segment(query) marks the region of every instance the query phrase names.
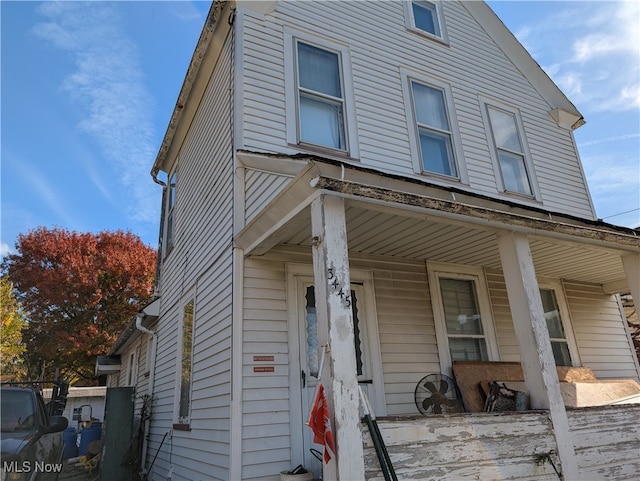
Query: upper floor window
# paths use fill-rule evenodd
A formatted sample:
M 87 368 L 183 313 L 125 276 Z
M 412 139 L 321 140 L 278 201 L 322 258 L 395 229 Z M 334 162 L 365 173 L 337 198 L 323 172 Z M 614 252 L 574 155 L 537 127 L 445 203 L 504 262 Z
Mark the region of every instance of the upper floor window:
M 294 32 L 285 27 L 285 76 L 286 98 L 287 144 L 311 150 L 321 150 L 324 154 L 341 156 L 348 155 L 352 158 L 358 158 L 357 136 L 355 114 L 355 108 L 349 50 L 346 46 L 301 32 Z
M 344 115 L 344 100 L 339 53 L 319 48 L 315 46 L 301 42 L 297 42 L 297 53 L 299 137 L 300 141 L 340 150 L 346 150 L 346 137 Z
M 167 217 L 166 222 L 166 237 L 165 252 L 169 250 L 172 247 L 174 239 L 174 218 L 175 196 L 177 176 L 176 170 L 169 176 L 169 183 L 167 189 L 166 204 L 166 213 Z
M 419 33 L 424 33 L 428 36 L 436 37 L 441 40 L 446 41 L 446 36 L 440 2 L 425 0 L 412 0 L 414 1 L 404 2 L 407 28 L 411 29 Z
M 418 132 L 419 148 L 419 154 L 421 159 L 422 171 L 439 174 L 451 177 L 458 177 L 454 155 L 451 125 L 448 116 L 444 90 L 412 81 L 411 83 L 415 120 Z
M 493 142 L 494 151 L 499 169 L 502 190 L 509 192 L 533 196 L 534 194 L 530 169 L 523 137 L 520 119 L 516 111 L 509 111 L 487 105 L 487 110 L 490 129 Z

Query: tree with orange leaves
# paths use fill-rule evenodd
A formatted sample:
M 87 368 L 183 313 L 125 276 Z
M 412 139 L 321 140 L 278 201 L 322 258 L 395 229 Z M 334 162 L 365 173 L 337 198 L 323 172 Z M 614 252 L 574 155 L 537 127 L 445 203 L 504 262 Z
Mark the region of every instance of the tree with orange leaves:
M 2 271 L 9 277 L 27 320 L 27 326 L 22 333 L 25 346 L 24 361 L 29 379 L 52 379 L 56 368 L 61 375 L 72 381 L 90 384 L 94 381 L 94 369 L 97 355 L 105 354 L 132 318 L 152 297 L 155 268 L 156 252 L 132 233 L 120 231 L 105 231 L 97 233 L 79 233 L 57 228 L 51 229 L 41 227 L 18 236 L 16 244 L 17 253 L 8 255 L 2 263 Z

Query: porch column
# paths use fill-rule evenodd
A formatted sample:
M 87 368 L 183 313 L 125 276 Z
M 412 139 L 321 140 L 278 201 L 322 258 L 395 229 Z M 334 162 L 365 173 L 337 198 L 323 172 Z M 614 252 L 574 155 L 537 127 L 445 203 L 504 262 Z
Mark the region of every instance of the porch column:
M 321 195 L 311 203 L 314 280 L 315 286 L 319 344 L 329 343 L 330 350 L 325 354 L 324 365 L 324 372 L 328 372 L 329 379 L 321 378 L 326 390 L 330 409 L 334 419 L 336 448 L 336 463 L 323 464 L 323 478 L 348 481 L 364 479 L 364 465 L 363 442 L 359 425 L 359 401 L 357 373 L 355 362 L 354 331 L 351 306 L 350 278 L 344 200 L 338 196 Z
M 508 231 L 504 231 L 498 234 L 498 243 L 512 317 L 519 348 L 525 383 L 530 394 L 532 409 L 549 409 L 564 479 L 569 480 L 580 480 L 573 442 L 569 430 L 568 420 L 561 392 L 547 326 L 528 239 L 524 234 Z
M 632 297 L 636 308 L 640 308 L 640 254 L 630 254 L 632 253 L 621 256 L 623 266 Z

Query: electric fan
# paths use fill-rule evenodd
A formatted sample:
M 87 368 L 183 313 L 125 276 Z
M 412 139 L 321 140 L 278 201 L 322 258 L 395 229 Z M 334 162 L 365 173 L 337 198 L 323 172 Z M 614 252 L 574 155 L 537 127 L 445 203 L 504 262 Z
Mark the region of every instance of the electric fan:
M 454 380 L 443 374 L 429 374 L 420 380 L 417 385 L 415 391 L 415 402 L 417 407 L 421 414 L 438 414 L 462 412 L 463 410 L 457 386 Z

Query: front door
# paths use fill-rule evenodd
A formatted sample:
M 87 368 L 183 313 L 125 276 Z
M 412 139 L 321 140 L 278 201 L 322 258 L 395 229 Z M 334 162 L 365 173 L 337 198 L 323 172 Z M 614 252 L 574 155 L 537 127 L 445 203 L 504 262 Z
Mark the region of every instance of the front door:
M 310 428 L 305 425 L 313 402 L 316 391 L 322 355 L 318 340 L 315 294 L 312 277 L 296 276 L 296 295 L 297 301 L 300 380 L 300 398 L 302 416 L 301 429 L 301 437 L 304 465 L 308 469 L 312 469 L 317 477 L 322 473 L 322 463 L 315 457 L 322 453 L 322 446 L 313 443 L 313 434 Z M 383 415 L 385 411 L 382 385 L 381 366 L 373 295 L 373 286 L 370 280 L 356 280 L 351 281 L 352 311 L 354 323 L 354 343 L 358 381 L 369 399 L 376 415 Z M 326 374 L 329 367 L 328 354 L 326 353 L 323 370 Z

